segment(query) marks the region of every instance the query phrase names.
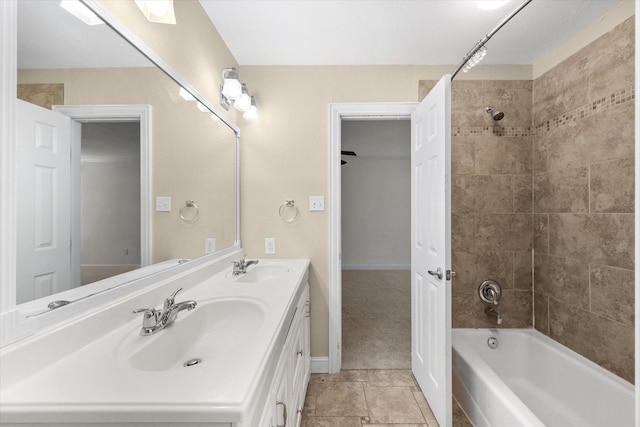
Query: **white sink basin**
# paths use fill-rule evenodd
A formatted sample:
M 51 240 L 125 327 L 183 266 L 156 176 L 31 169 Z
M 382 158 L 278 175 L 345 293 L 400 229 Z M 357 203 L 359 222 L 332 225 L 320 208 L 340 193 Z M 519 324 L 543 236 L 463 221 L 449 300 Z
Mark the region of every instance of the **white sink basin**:
M 180 312 L 176 321 L 165 329 L 150 336 L 139 336 L 139 330 L 129 332 L 117 350 L 117 356 L 121 363 L 138 370 L 147 371 L 164 371 L 172 369 L 187 369 L 184 365 L 189 361 L 200 360 L 195 364 L 216 363 L 217 356 L 237 349 L 247 344 L 260 330 L 266 316 L 266 307 L 260 302 L 248 299 L 201 300 L 194 310 Z
M 231 273 L 227 275 L 237 282 L 247 282 L 251 283 L 272 280 L 277 278 L 282 275 L 291 271 L 291 267 L 283 264 L 256 264 L 248 267 L 246 273 L 235 276 Z

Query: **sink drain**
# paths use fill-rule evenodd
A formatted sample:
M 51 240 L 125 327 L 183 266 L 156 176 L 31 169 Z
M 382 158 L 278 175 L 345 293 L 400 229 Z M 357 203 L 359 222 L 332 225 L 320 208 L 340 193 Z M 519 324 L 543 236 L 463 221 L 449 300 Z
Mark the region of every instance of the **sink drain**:
M 194 366 L 201 363 L 202 361 L 202 359 L 198 358 L 194 358 L 187 361 L 182 365 L 185 367 L 189 367 Z

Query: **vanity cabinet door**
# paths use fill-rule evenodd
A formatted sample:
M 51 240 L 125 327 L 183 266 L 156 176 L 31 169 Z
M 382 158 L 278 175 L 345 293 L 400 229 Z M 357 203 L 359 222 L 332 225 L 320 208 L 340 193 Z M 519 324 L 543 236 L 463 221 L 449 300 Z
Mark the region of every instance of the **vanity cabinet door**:
M 290 325 L 275 373 L 269 395 L 270 403 L 268 408 L 263 415 L 263 419 L 267 419 L 265 414 L 270 413 L 270 427 L 298 427 L 301 422 L 307 383 L 309 379 L 310 363 L 309 315 L 308 304 L 309 289 L 307 284 L 303 293 L 297 304 L 295 313 Z
M 290 388 L 287 372 L 290 370 L 286 357 L 282 357 L 274 379 L 272 399 L 272 405 L 273 411 L 271 421 L 271 427 L 288 427 L 291 425 L 289 419 L 291 409 L 290 404 L 290 398 L 289 394 Z

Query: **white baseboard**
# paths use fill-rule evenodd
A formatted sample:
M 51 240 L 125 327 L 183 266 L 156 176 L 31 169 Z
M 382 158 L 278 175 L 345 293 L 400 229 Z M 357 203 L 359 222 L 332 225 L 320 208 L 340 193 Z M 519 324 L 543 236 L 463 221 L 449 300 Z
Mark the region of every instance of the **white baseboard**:
M 328 357 L 312 357 L 311 359 L 311 363 L 310 370 L 311 368 L 311 373 L 328 373 L 329 371 L 329 364 Z

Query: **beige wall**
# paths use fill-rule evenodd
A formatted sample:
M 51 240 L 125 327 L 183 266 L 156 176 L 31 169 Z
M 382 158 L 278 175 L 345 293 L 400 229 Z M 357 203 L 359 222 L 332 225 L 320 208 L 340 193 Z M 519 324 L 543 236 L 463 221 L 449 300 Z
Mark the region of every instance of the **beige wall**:
M 233 246 L 235 238 L 235 143 L 235 136 L 232 130 L 218 120 L 212 120 L 209 114 L 200 112 L 192 101 L 188 102 L 178 96 L 178 86 L 162 72 L 154 68 L 19 70 L 18 83 L 64 83 L 64 105 L 111 104 L 151 104 L 152 200 L 157 196 L 172 196 L 172 212 L 156 212 L 152 205 L 152 263 L 177 258 L 194 258 L 204 255 L 205 237 L 216 238 L 217 249 Z M 187 200 L 195 200 L 201 214 L 197 222 L 189 224 L 181 220 L 179 211 Z
M 631 382 L 634 375 L 634 261 L 634 18 L 630 18 L 534 81 L 533 121 L 536 131 L 534 150 L 535 281 L 535 325 L 537 329 Z

